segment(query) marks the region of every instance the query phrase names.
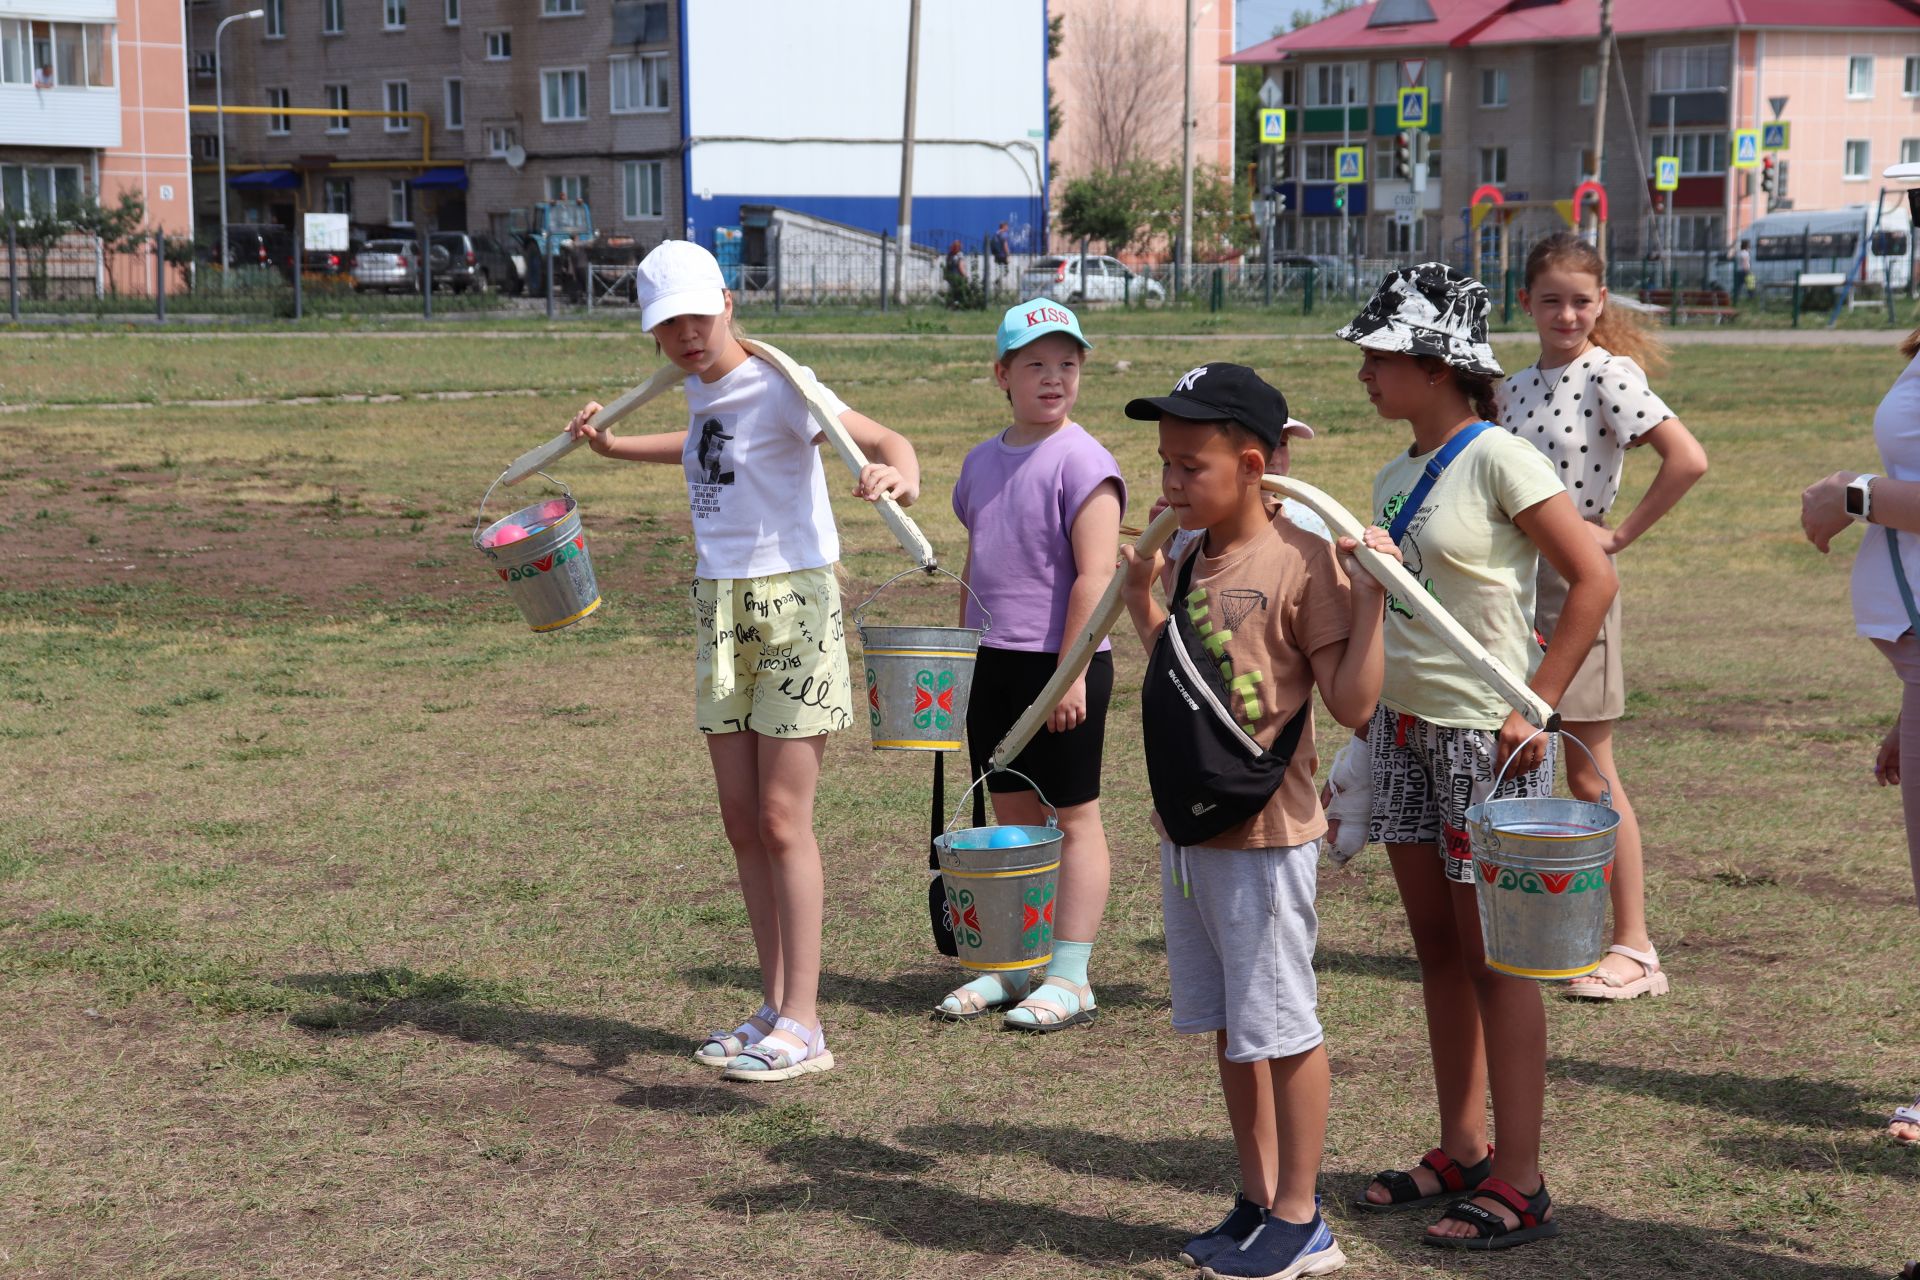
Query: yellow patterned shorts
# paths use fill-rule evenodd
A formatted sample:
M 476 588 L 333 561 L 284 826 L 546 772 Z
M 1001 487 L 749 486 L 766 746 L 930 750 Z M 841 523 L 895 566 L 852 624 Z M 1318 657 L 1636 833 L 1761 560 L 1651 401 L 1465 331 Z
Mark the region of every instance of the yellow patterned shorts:
M 777 738 L 806 738 L 848 728 L 852 723 L 852 700 L 840 594 L 834 565 L 748 579 L 694 579 L 691 592 L 698 642 L 696 665 L 696 723 L 703 733 L 755 732 Z

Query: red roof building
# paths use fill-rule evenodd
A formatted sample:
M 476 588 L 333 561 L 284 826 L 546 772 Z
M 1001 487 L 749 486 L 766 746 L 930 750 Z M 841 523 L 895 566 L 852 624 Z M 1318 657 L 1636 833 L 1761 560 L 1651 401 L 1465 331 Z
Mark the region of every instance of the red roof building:
M 1265 67 L 1269 94 L 1287 112 L 1287 142 L 1267 150 L 1268 180 L 1288 208 L 1277 229 L 1286 250 L 1389 259 L 1420 255 L 1471 260 L 1469 201 L 1482 184 L 1501 188 L 1511 243 L 1500 245 L 1500 217 L 1482 221 L 1478 234 L 1487 254 L 1517 253 L 1534 238 L 1569 225 L 1560 207 L 1594 171 L 1594 115 L 1603 96 L 1607 113 L 1599 172 L 1609 201 L 1609 248 L 1616 261 L 1651 255 L 1690 257 L 1703 274 L 1724 262 L 1740 231 L 1768 211 L 1831 209 L 1879 200 L 1886 165 L 1920 158 L 1920 0 L 1613 0 L 1613 51 L 1604 96 L 1599 81 L 1599 0 L 1376 0 L 1237 52 L 1228 61 Z M 1425 88 L 1430 116 L 1424 136 L 1402 138 L 1398 106 L 1402 88 Z M 1762 131 L 1761 168 L 1736 168 L 1747 130 Z M 1677 190 L 1653 189 L 1661 156 L 1678 159 Z M 1342 211 L 1334 178 L 1351 172 L 1357 145 L 1365 180 L 1348 185 Z M 1428 156 L 1425 190 L 1401 166 Z

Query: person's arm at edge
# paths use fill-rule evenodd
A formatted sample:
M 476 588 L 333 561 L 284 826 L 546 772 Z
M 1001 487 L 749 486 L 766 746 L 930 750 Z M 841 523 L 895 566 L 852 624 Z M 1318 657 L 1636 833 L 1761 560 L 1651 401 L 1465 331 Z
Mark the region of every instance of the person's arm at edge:
M 1564 490 L 1512 516 L 1515 523 L 1570 588 L 1562 615 L 1529 685 L 1551 706 L 1558 704 L 1597 637 L 1619 584 L 1612 565 L 1588 531 Z M 1535 729 L 1518 711 L 1513 711 L 1500 731 L 1496 763 L 1502 763 Z M 1516 766 L 1524 770 L 1536 766 L 1545 747 L 1538 741 L 1528 748 L 1529 758 Z
M 1346 638 L 1317 647 L 1309 656 L 1315 680 L 1327 710 L 1343 727 L 1358 730 L 1366 726 L 1378 701 L 1384 678 L 1383 633 L 1385 590 L 1378 580 L 1352 560 L 1351 553 L 1358 544 L 1344 537 L 1337 543 L 1349 575 L 1350 626 Z M 1371 526 L 1365 532 L 1367 546 L 1398 560 L 1400 552 L 1383 530 Z
M 849 408 L 840 415 L 840 423 L 869 460 L 856 485 L 853 495 L 873 502 L 882 496 L 891 496 L 902 507 L 911 507 L 920 495 L 921 474 L 916 452 L 906 437 Z
M 1061 652 L 1069 650 L 1085 629 L 1114 575 L 1116 562 L 1113 548 L 1118 540 L 1122 509 L 1119 484 L 1111 478 L 1101 481 L 1081 505 L 1070 526 L 1069 535 L 1077 574 L 1069 593 L 1062 631 Z M 1086 719 L 1084 674 L 1074 685 L 1049 717 L 1048 728 L 1056 733 L 1076 727 Z
M 1122 545 L 1121 552 L 1125 576 L 1122 595 L 1143 650 L 1151 654 L 1162 628 L 1168 621 L 1167 611 L 1152 596 L 1152 583 L 1166 568 L 1165 557 L 1158 551 L 1143 560 L 1130 543 Z
M 1632 511 L 1610 532 L 1611 537 L 1602 541 L 1602 549 L 1617 554 L 1642 537 L 1679 502 L 1694 485 L 1707 474 L 1709 464 L 1706 452 L 1695 437 L 1678 418 L 1667 418 L 1637 439 L 1631 447 L 1650 445 L 1661 459 L 1657 475 Z M 1601 526 L 1591 526 L 1599 538 Z
M 584 439 L 592 451 L 604 457 L 644 463 L 677 464 L 681 463 L 688 432 L 684 430 L 643 435 L 615 436 L 609 428 L 593 429 L 586 424 L 604 407 L 597 401 L 589 401 L 569 423 L 566 430 L 577 439 Z
M 1845 510 L 1845 489 L 1861 472 L 1842 471 L 1833 473 L 1803 491 L 1801 523 L 1806 537 L 1823 554 L 1829 553 L 1832 538 L 1854 521 Z M 1895 480 L 1878 473 L 1871 486 L 1870 523 L 1912 533 L 1920 533 L 1920 483 Z

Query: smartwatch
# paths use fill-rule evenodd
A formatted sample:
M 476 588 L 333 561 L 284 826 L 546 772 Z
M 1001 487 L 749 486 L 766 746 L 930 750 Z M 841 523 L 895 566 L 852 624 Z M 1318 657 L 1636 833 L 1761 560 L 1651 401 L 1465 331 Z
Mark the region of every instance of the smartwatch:
M 1880 477 L 1870 473 L 1860 475 L 1847 485 L 1845 491 L 1845 511 L 1853 520 L 1863 523 L 1871 523 L 1871 484 Z

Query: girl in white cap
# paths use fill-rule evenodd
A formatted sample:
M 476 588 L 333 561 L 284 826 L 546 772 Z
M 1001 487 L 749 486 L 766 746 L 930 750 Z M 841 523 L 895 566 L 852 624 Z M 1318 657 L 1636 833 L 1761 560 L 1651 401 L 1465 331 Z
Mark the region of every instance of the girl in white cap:
M 1553 776 L 1552 743 L 1480 681 L 1390 594 L 1386 602 L 1382 699 L 1368 730 L 1371 779 L 1370 841 L 1385 844 L 1418 956 L 1439 1111 L 1439 1144 L 1410 1169 L 1382 1171 L 1355 1204 L 1363 1210 L 1389 1210 L 1452 1202 L 1422 1238 L 1430 1246 L 1501 1250 L 1559 1233 L 1539 1164 L 1546 1072 L 1546 1019 L 1537 983 L 1493 970 L 1485 956 L 1464 812 L 1482 799 L 1549 795 Z M 1393 536 L 1408 570 L 1480 644 L 1528 680 L 1545 701 L 1556 705 L 1590 646 L 1617 586 L 1610 566 L 1542 452 L 1492 425 L 1494 380 L 1503 374 L 1486 340 L 1487 289 L 1440 263 L 1390 272 L 1364 310 L 1339 334 L 1365 350 L 1359 377 L 1381 418 L 1405 420 L 1413 438 L 1374 479 L 1375 521 Z M 1544 653 L 1532 637 L 1536 561 L 1542 555 L 1570 585 L 1558 629 Z M 1489 1145 L 1485 1110 L 1491 1091 L 1498 1150 Z
M 834 1066 L 816 1008 L 823 912 L 823 868 L 813 829 L 814 798 L 827 734 L 852 724 L 852 701 L 836 573 L 839 546 L 818 446 L 823 438 L 797 389 L 768 363 L 751 357 L 732 331 L 733 302 L 714 256 L 693 242 L 667 240 L 646 256 L 637 272 L 642 324 L 666 358 L 686 373 L 687 429 L 625 437 L 587 425 L 602 406 L 588 402 L 567 427 L 603 457 L 682 466 L 687 482 L 697 560 L 692 596 L 698 631 L 695 713 L 712 761 L 725 831 L 734 851 L 762 977 L 763 1005 L 735 1029 L 712 1033 L 693 1056 L 731 1079 L 771 1083 Z M 853 493 L 870 502 L 887 495 L 910 506 L 919 493 L 919 466 L 907 439 L 848 408 L 823 387 L 842 424 L 872 461 L 861 473 Z

